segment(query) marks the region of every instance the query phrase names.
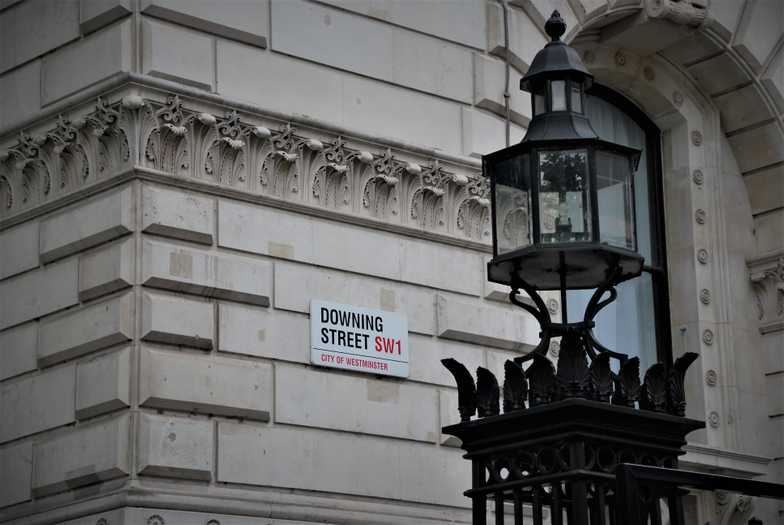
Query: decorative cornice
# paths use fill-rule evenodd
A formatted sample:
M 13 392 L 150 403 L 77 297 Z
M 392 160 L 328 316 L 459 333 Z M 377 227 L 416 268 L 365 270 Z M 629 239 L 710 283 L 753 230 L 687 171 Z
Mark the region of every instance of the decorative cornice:
M 363 218 L 417 231 L 490 245 L 489 188 L 477 168 L 437 156 L 427 157 L 310 127 L 300 130 L 290 122 L 281 123 L 261 115 L 248 114 L 226 107 L 222 116 L 188 106 L 177 94 L 170 94 L 164 99 L 129 95 L 111 102 L 99 97 L 93 111 L 72 120 L 60 114 L 49 127 L 33 136 L 21 131 L 15 144 L 0 153 L 0 225 L 20 214 L 51 203 L 131 169 L 148 170 L 213 187 L 225 188 L 359 219 Z

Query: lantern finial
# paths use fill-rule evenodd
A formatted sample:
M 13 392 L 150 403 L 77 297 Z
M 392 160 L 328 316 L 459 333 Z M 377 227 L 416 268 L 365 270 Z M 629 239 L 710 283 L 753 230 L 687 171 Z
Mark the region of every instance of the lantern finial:
M 558 42 L 566 30 L 566 24 L 558 11 L 559 10 L 554 10 L 551 16 L 545 24 L 545 31 L 551 38 L 553 42 Z

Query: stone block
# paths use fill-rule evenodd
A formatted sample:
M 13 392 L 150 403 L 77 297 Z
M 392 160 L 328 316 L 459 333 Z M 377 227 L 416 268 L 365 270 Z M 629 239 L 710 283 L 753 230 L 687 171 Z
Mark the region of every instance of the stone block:
M 418 441 L 435 442 L 437 438 L 437 393 L 435 389 L 411 383 L 326 372 L 300 366 L 277 364 L 275 372 L 275 422 L 395 437 Z
M 103 355 L 77 365 L 76 415 L 77 419 L 84 419 L 128 407 L 130 403 L 131 359 L 131 348 L 124 349 Z
M 310 346 L 308 317 L 280 310 L 271 310 L 264 308 L 226 303 L 219 303 L 218 308 L 219 323 L 218 334 L 218 350 L 223 352 L 304 363 L 310 363 Z
M 745 4 L 734 0 L 711 0 L 707 14 L 708 16 L 705 23 L 706 27 L 708 27 L 727 42 L 729 42 L 736 30 L 739 18 L 744 8 Z
M 768 0 L 750 2 L 744 12 L 743 18 L 733 41 L 733 46 L 736 50 L 757 73 L 762 70 L 772 52 L 774 52 L 784 30 L 784 17 L 780 2 Z
M 688 67 L 687 70 L 695 79 L 702 89 L 708 94 L 716 94 L 741 85 L 750 82 L 751 78 L 737 61 L 728 53 L 724 53 L 699 62 Z
M 474 302 L 464 301 L 438 294 L 436 302 L 438 333 L 439 337 L 486 345 L 511 350 L 527 350 L 538 344 L 539 327 L 532 316 L 506 308 Z
M 81 202 L 42 220 L 40 232 L 41 260 L 46 263 L 103 243 L 133 231 L 133 201 L 132 188 L 128 185 L 122 189 L 99 195 L 92 199 Z
M 723 49 L 720 42 L 706 37 L 704 33 L 698 32 L 692 36 L 682 39 L 659 53 L 664 56 L 675 64 L 692 64 L 715 55 Z
M 0 282 L 0 330 L 34 318 L 42 316 L 73 305 L 78 302 L 78 262 L 76 258 L 72 258 Z
M 456 389 L 439 389 L 439 410 L 440 414 L 439 425 L 439 430 L 445 426 L 460 423 L 460 415 L 458 409 L 458 394 Z M 460 439 L 451 435 L 440 432 L 440 444 L 443 446 L 456 447 L 460 447 L 462 443 Z
M 208 350 L 213 347 L 214 329 L 214 305 L 209 302 L 168 295 L 144 293 L 142 311 L 142 339 L 146 341 L 177 345 L 188 346 Z
M 129 416 L 125 414 L 116 418 L 87 426 L 81 426 L 68 433 L 35 444 L 33 448 L 34 461 L 33 482 L 33 495 L 39 497 L 117 478 L 127 476 L 129 472 Z
M 219 3 L 187 0 L 142 0 L 141 5 L 142 13 L 198 30 L 261 47 L 266 47 L 266 36 L 269 25 L 269 9 L 268 0 L 255 0 L 251 2 L 244 0 L 223 0 Z
M 156 408 L 268 421 L 272 407 L 273 392 L 272 369 L 271 364 L 220 357 L 200 357 L 187 354 L 144 348 L 142 352 L 139 397 L 141 406 Z
M 475 251 L 346 224 L 332 222 L 274 209 L 222 200 L 218 200 L 218 231 L 219 245 L 223 247 L 278 257 L 316 265 L 479 296 L 480 291 L 479 274 L 481 270 L 482 253 Z
M 40 374 L 5 383 L 0 386 L 0 419 L 3 423 L 0 427 L 0 442 L 4 442 L 52 428 L 74 422 L 74 406 L 75 372 L 73 364 Z
M 213 243 L 213 233 L 215 226 L 215 200 L 192 193 L 187 193 L 183 191 L 166 189 L 152 186 L 144 186 L 142 194 L 142 228 L 144 232 L 209 245 Z
M 784 371 L 765 375 L 768 396 L 768 416 L 784 416 Z
M 143 244 L 142 269 L 142 282 L 146 286 L 210 297 L 247 303 L 268 307 L 272 289 L 272 264 L 268 261 L 199 250 L 146 240 Z
M 0 381 L 32 370 L 36 369 L 36 350 L 38 335 L 38 322 L 31 322 L 0 332 Z
M 495 115 L 469 107 L 462 107 L 462 151 L 464 155 L 480 158 L 484 155 L 505 147 L 505 120 Z M 520 143 L 525 134 L 525 130 L 512 122 L 510 128 L 510 144 Z
M 39 366 L 43 367 L 128 341 L 133 337 L 134 297 L 131 293 L 74 310 L 70 310 L 60 315 L 46 319 L 41 322 L 37 356 Z
M 475 345 L 411 334 L 409 337 L 410 373 L 409 379 L 439 385 L 454 387 L 455 382 L 450 372 L 441 364 L 440 360 L 446 358 L 455 358 L 466 366 L 473 374 L 478 366 L 486 366 L 485 353 L 484 349 Z
M 461 459 L 461 452 L 454 449 L 391 439 L 320 430 L 304 431 L 300 428 L 283 425 L 265 426 L 220 422 L 218 426 L 218 439 L 217 482 L 223 482 L 318 491 L 412 501 L 466 508 L 471 501 L 463 496 L 466 480 L 470 480 L 470 462 Z
M 232 42 L 217 41 L 218 91 L 221 95 L 247 101 L 274 111 L 337 124 L 353 131 L 370 134 L 375 137 L 399 140 L 456 154 L 460 154 L 460 105 L 451 101 L 315 64 Z M 428 119 L 421 119 L 422 114 L 428 115 Z
M 773 100 L 780 114 L 784 112 L 784 51 L 780 50 L 773 58 L 770 64 L 767 68 L 762 77 L 762 82 L 768 92 Z
M 108 27 L 90 34 L 43 57 L 42 72 L 42 104 L 49 104 L 78 91 L 83 88 L 121 72 L 128 72 L 131 68 L 132 46 L 132 28 L 130 20 Z M 90 57 L 89 61 L 84 59 Z
M 214 40 L 211 36 L 201 33 L 145 18 L 142 22 L 142 71 L 146 74 L 186 84 L 209 91 L 213 89 L 214 69 Z
M 97 249 L 81 255 L 79 259 L 79 297 L 81 301 L 88 301 L 129 287 L 134 283 L 135 253 L 135 241 L 132 237 Z
M 78 0 L 64 0 L 56 2 L 45 0 L 31 0 L 14 5 L 0 13 L 0 25 L 3 29 L 0 33 L 0 73 L 28 61 L 79 37 L 79 9 Z
M 547 41 L 541 27 L 537 27 L 528 15 L 524 11 L 510 6 L 508 12 L 508 33 L 509 37 L 508 56 L 510 64 L 522 74 L 527 71 L 536 53 L 543 48 Z M 504 25 L 503 10 L 500 3 L 487 2 L 487 11 L 488 28 L 487 35 L 487 48 L 489 52 L 503 58 L 506 53 L 504 42 Z M 518 91 L 519 83 L 510 85 L 510 90 Z
M 128 15 L 132 12 L 131 0 L 80 0 L 80 27 L 82 35 L 99 29 Z
M 0 132 L 4 132 L 37 114 L 41 107 L 41 60 L 34 60 L 0 76 L 0 100 L 3 100 L 3 121 L 0 125 Z
M 784 165 L 779 164 L 744 176 L 743 179 L 753 214 L 758 214 L 784 208 Z
M 343 11 L 298 0 L 271 0 L 271 46 L 273 50 L 329 66 L 467 103 L 471 102 L 470 51 L 424 34 L 412 32 Z M 301 34 L 308 34 L 309 38 L 301 38 Z M 356 46 L 356 41 L 361 41 L 364 45 Z
M 214 422 L 206 420 L 197 420 L 175 417 L 141 414 L 139 421 L 138 450 L 137 470 L 140 475 L 201 480 L 211 480 L 212 460 L 214 451 L 213 432 Z
M 506 114 L 504 95 L 505 87 L 505 66 L 501 60 L 485 55 L 474 53 L 473 57 L 474 75 L 473 103 L 478 107 L 485 109 L 505 118 Z M 531 117 L 531 110 L 530 95 L 520 90 L 519 85 L 521 74 L 514 70 L 510 70 L 509 90 L 510 120 L 523 127 L 527 127 Z
M 435 335 L 434 293 L 420 287 L 403 285 L 305 265 L 282 262 L 276 262 L 274 272 L 275 308 L 289 310 L 302 313 L 309 313 L 310 299 L 320 299 L 362 307 L 399 312 L 407 317 L 410 331 L 430 335 Z
M 781 239 L 784 238 L 784 209 L 780 209 L 757 216 L 754 221 L 755 229 L 756 253 L 761 254 L 781 249 Z
M 752 84 L 713 98 L 714 102 L 720 111 L 722 128 L 725 133 L 751 126 L 773 117 L 765 102 L 758 86 Z
M 784 161 L 784 135 L 775 121 L 759 127 L 755 127 L 729 136 L 728 140 L 732 147 L 740 170 L 744 173 L 748 171 L 766 167 L 770 165 Z
M 433 2 L 429 0 L 407 0 L 403 2 L 396 0 L 375 0 L 371 2 L 358 2 L 354 0 L 324 0 L 320 2 L 396 25 L 479 49 L 485 46 L 483 35 L 485 24 L 485 13 L 481 3 L 470 0 L 455 0 L 448 2 Z
M 32 442 L 28 441 L 11 445 L 0 450 L 0 487 L 4 488 L 0 492 L 0 508 L 23 502 L 32 499 Z
M 0 233 L 0 251 L 3 255 L 0 259 L 0 280 L 39 266 L 38 255 L 38 221 L 30 221 L 19 226 L 13 227 Z

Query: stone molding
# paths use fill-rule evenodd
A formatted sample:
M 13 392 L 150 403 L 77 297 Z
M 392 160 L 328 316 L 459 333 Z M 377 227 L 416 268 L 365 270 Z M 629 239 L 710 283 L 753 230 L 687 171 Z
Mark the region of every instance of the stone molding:
M 443 157 L 415 155 L 391 147 L 345 137 L 337 133 L 309 128 L 300 130 L 291 123 L 243 113 L 229 107 L 222 116 L 186 107 L 179 95 L 146 98 L 133 94 L 111 102 L 99 97 L 93 111 L 72 119 L 60 115 L 34 135 L 21 131 L 15 144 L 0 153 L 0 222 L 135 168 L 156 171 L 180 180 L 185 179 L 346 216 L 377 221 L 407 229 L 486 244 L 490 244 L 489 187 L 476 168 Z
M 757 310 L 757 317 L 760 322 L 759 331 L 763 334 L 784 331 L 784 252 L 777 252 L 765 256 L 747 260 L 749 275 L 753 287 Z

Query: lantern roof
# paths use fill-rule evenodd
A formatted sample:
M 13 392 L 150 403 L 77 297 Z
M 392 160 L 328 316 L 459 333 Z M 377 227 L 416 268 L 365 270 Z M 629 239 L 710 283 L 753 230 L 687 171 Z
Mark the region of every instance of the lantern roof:
M 556 9 L 545 24 L 545 30 L 551 40 L 535 57 L 525 76 L 520 80 L 520 89 L 531 92 L 531 87 L 536 81 L 551 77 L 580 79 L 586 89 L 592 84 L 593 77 L 583 63 L 577 51 L 564 43 L 561 39 L 566 30 L 566 24 Z

